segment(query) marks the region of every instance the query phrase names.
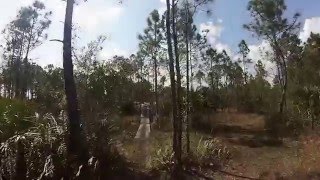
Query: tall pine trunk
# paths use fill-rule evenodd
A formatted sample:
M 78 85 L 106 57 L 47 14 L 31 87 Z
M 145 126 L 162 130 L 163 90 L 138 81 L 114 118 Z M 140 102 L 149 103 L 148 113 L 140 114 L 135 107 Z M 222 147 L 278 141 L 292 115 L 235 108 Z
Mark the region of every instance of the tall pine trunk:
M 176 11 L 176 4 L 175 0 L 172 0 L 172 25 L 173 37 L 174 49 L 176 66 L 177 86 L 177 138 L 177 155 L 178 161 L 177 168 L 180 169 L 181 169 L 181 164 L 182 146 L 182 97 L 181 78 L 180 65 L 179 58 L 178 41 L 176 23 L 176 19 L 175 15 Z
M 279 108 L 280 114 L 283 114 L 283 112 L 286 106 L 286 96 L 288 83 L 287 85 L 288 78 L 287 75 L 287 69 L 285 60 L 283 60 L 283 82 L 282 91 L 280 105 L 280 110 Z
M 159 111 L 158 94 L 158 64 L 156 56 L 156 54 L 155 52 L 153 56 L 154 62 L 154 66 L 155 82 L 155 94 L 156 112 L 155 111 L 156 115 L 156 119 L 158 116 Z M 157 42 L 157 24 L 155 24 L 155 28 L 153 29 L 155 29 L 154 34 L 155 32 L 155 42 Z
M 25 159 L 25 150 L 24 141 L 23 143 L 20 137 L 17 141 L 17 147 L 16 162 L 15 169 L 14 180 L 25 180 L 27 175 L 27 167 Z
M 68 133 L 67 147 L 68 157 L 73 161 L 74 159 L 79 160 L 82 165 L 86 166 L 87 161 L 89 156 L 85 138 L 82 127 L 83 125 L 80 119 L 80 115 L 77 97 L 76 87 L 74 79 L 72 56 L 72 18 L 73 14 L 74 0 L 67 0 L 66 13 L 65 18 L 64 29 L 63 52 L 63 65 L 64 69 L 65 89 L 67 104 L 67 110 L 69 122 L 68 126 L 68 130 L 69 134 Z M 69 163 L 75 163 L 71 162 L 69 158 Z
M 288 82 L 287 72 L 287 68 L 286 59 L 281 49 L 281 47 L 275 37 L 274 40 L 273 40 L 276 57 L 278 60 L 279 65 L 279 69 L 281 73 L 281 80 L 283 81 L 280 81 L 281 86 L 282 90 L 281 94 L 281 98 L 279 106 L 279 112 L 282 117 L 281 118 L 283 121 L 283 112 L 286 106 L 286 97 Z
M 166 0 L 167 9 L 166 16 L 166 22 L 167 42 L 168 49 L 169 63 L 169 70 L 170 76 L 171 94 L 172 106 L 173 124 L 173 149 L 174 155 L 175 165 L 178 165 L 180 162 L 179 154 L 177 146 L 177 132 L 178 126 L 177 111 L 176 92 L 175 72 L 174 69 L 174 61 L 172 45 L 171 29 L 170 16 L 171 18 L 170 12 L 171 10 L 170 5 L 171 7 L 170 0 Z
M 186 84 L 187 88 L 186 97 L 187 104 L 186 111 L 186 139 L 187 153 L 190 153 L 190 119 L 190 97 L 190 90 L 189 86 L 190 82 L 189 73 L 189 36 L 189 8 L 187 3 L 186 8 L 186 23 L 185 27 L 186 27 L 185 31 L 185 35 L 186 53 Z
M 156 112 L 156 116 L 157 118 L 159 109 L 158 102 L 158 70 L 157 72 L 158 67 L 157 60 L 155 56 L 154 57 L 154 66 L 155 82 L 155 104 L 156 102 L 155 106 L 156 105 L 155 109 L 156 107 L 156 111 L 155 114 Z

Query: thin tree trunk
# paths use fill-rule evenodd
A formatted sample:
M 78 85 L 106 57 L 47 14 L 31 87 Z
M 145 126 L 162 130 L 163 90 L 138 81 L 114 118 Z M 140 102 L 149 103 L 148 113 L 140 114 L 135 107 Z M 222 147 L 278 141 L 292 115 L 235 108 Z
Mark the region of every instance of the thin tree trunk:
M 15 175 L 13 179 L 16 180 L 25 180 L 27 175 L 27 168 L 25 158 L 25 148 L 24 144 L 20 138 L 18 141 L 17 139 L 17 147 L 16 162 L 15 171 Z
M 189 117 L 190 107 L 190 103 L 189 90 L 190 92 L 189 83 L 190 79 L 189 78 L 189 29 L 188 31 L 189 25 L 189 12 L 188 3 L 186 6 L 186 32 L 185 36 L 186 52 L 186 83 L 187 89 L 186 96 L 187 100 L 186 115 L 186 140 L 187 152 L 189 155 L 190 151 L 190 128 L 189 124 L 190 122 Z
M 178 160 L 177 168 L 180 170 L 182 168 L 181 165 L 182 145 L 182 97 L 181 78 L 180 66 L 179 57 L 178 42 L 175 16 L 176 10 L 176 5 L 175 0 L 172 0 L 172 23 L 173 37 L 174 49 L 176 66 L 177 86 L 177 128 L 178 126 L 177 133 L 177 150 L 178 156 L 177 154 Z
M 21 73 L 22 68 L 21 67 L 22 61 L 21 61 L 23 53 L 23 39 L 22 39 L 19 49 L 18 54 L 19 54 L 16 60 L 15 67 L 16 74 L 15 81 L 16 85 L 15 90 L 15 97 L 17 98 L 22 98 L 20 99 L 24 98 L 22 96 L 21 76 L 22 78 Z M 24 34 L 24 32 L 22 35 L 23 38 Z
M 280 107 L 280 113 L 282 114 L 286 106 L 286 100 L 287 84 L 287 79 L 288 79 L 287 75 L 287 71 L 286 64 L 285 60 L 283 60 L 283 77 L 284 75 L 283 79 L 284 77 L 283 81 L 283 85 L 281 98 Z
M 315 103 L 313 99 L 314 97 L 314 96 L 312 92 L 310 97 L 309 95 L 309 107 L 311 111 L 311 127 L 313 131 L 314 129 L 314 124 L 315 116 L 315 112 L 314 103 Z
M 156 111 L 156 119 L 158 116 L 159 111 L 158 94 L 158 69 L 157 69 L 158 67 L 156 55 L 155 54 L 157 53 L 155 53 L 153 58 L 154 60 L 154 65 L 155 81 L 155 95 Z M 157 42 L 157 24 L 155 24 L 155 33 L 154 31 L 155 35 L 155 42 Z
M 245 58 L 246 58 L 244 54 L 243 57 L 243 62 L 242 60 L 243 63 L 243 67 L 244 79 L 245 84 L 247 84 L 247 76 L 246 67 Z
M 214 89 L 214 83 L 213 70 L 213 62 L 211 61 L 213 61 L 211 58 L 210 63 L 210 69 L 211 73 L 210 77 L 211 81 L 211 86 L 213 92 Z
M 180 159 L 179 159 L 177 147 L 177 121 L 177 111 L 176 92 L 175 72 L 174 69 L 174 60 L 172 48 L 171 25 L 170 27 L 170 10 L 171 12 L 170 4 L 170 0 L 166 0 L 167 9 L 166 16 L 166 22 L 167 42 L 168 49 L 169 63 L 169 71 L 170 75 L 171 93 L 172 107 L 173 125 L 173 148 L 175 164 L 180 163 Z
M 281 115 L 282 117 L 284 109 L 286 105 L 286 101 L 287 83 L 288 78 L 287 75 L 287 67 L 284 55 L 278 42 L 275 37 L 274 35 L 273 38 L 273 42 L 274 46 L 273 47 L 275 51 L 276 57 L 277 58 L 280 60 L 279 65 L 279 69 L 277 69 L 281 71 L 281 78 L 279 77 L 282 81 L 280 81 L 280 82 L 282 89 L 281 99 L 279 107 L 279 112 Z
M 63 65 L 64 69 L 65 89 L 67 104 L 67 110 L 69 122 L 68 126 L 69 134 L 68 133 L 67 149 L 69 161 L 69 167 L 72 163 L 74 157 L 78 158 L 78 159 L 83 166 L 86 166 L 87 161 L 89 156 L 87 147 L 86 142 L 86 138 L 84 135 L 82 127 L 83 125 L 80 119 L 80 115 L 77 96 L 76 87 L 73 74 L 72 49 L 72 20 L 73 12 L 74 0 L 67 0 L 66 12 L 64 28 L 63 53 Z
M 189 61 L 190 65 L 189 63 L 190 69 L 190 89 L 192 94 L 193 90 L 193 70 L 192 57 L 193 59 L 192 52 L 192 40 L 189 45 L 189 54 L 190 52 L 189 56 L 190 54 Z M 191 106 L 190 108 L 192 108 Z
M 158 74 L 157 67 L 158 69 L 157 60 L 155 56 L 154 58 L 154 67 L 155 71 L 154 69 L 155 73 L 154 71 L 155 75 L 155 95 L 156 111 L 156 118 L 158 115 L 159 108 L 158 103 L 159 105 L 158 100 Z

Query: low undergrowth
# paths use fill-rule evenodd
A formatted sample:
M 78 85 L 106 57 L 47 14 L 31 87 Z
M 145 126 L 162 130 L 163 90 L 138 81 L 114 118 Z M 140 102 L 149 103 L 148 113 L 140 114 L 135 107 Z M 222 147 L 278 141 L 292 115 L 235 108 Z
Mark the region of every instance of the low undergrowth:
M 89 154 L 90 157 L 88 163 L 82 164 L 79 162 L 74 162 L 72 166 L 68 166 L 67 146 L 65 138 L 67 134 L 66 118 L 62 113 L 60 117 L 55 117 L 51 114 L 46 114 L 34 121 L 34 125 L 25 131 L 20 132 L 1 143 L 0 150 L 0 173 L 3 178 L 8 179 L 70 179 L 79 178 L 86 168 L 86 174 L 92 179 L 120 178 L 121 179 L 138 176 L 145 178 L 149 178 L 145 174 L 136 169 L 132 168 L 134 166 L 122 155 L 121 155 L 111 142 L 109 136 L 110 124 L 104 120 L 94 126 L 96 133 L 87 135 L 88 140 Z
M 209 167 L 213 169 L 219 169 L 229 162 L 231 154 L 227 147 L 221 142 L 217 139 L 207 139 L 201 136 L 200 134 L 192 133 L 191 142 L 191 150 L 188 154 L 185 149 L 183 150 L 182 165 L 184 170 L 192 169 L 196 169 L 207 168 Z M 151 160 L 151 168 L 155 171 L 162 171 L 171 172 L 175 164 L 174 159 L 174 154 L 172 150 L 171 136 L 166 136 L 167 138 L 161 137 L 163 138 L 157 138 L 158 142 L 154 143 L 156 144 L 152 153 Z

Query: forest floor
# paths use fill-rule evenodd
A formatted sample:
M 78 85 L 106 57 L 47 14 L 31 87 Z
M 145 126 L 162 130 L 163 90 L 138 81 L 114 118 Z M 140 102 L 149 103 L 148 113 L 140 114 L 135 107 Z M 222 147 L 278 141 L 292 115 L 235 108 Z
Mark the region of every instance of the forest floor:
M 244 175 L 250 177 L 265 179 L 278 179 L 282 178 L 295 179 L 320 179 L 320 137 L 314 134 L 306 133 L 297 138 L 283 138 L 282 142 L 270 139 L 266 136 L 264 128 L 265 118 L 264 116 L 255 114 L 248 114 L 233 112 L 224 113 L 218 113 L 208 118 L 213 128 L 212 132 L 213 136 L 221 140 L 230 149 L 232 157 L 230 161 L 224 170 L 235 174 Z M 232 180 L 234 177 L 230 177 Z M 226 179 L 225 177 L 221 179 Z
M 211 124 L 211 132 L 205 132 L 193 131 L 191 134 L 191 148 L 194 148 L 198 143 L 200 139 L 210 139 L 215 138 L 227 146 L 231 154 L 231 158 L 223 170 L 234 174 L 261 179 L 275 179 L 279 178 L 290 179 L 320 179 L 320 136 L 312 133 L 304 134 L 297 138 L 284 138 L 282 142 L 274 141 L 269 141 L 264 134 L 264 116 L 255 114 L 244 114 L 234 112 L 230 113 L 221 112 L 203 119 Z M 150 137 L 146 138 L 134 138 L 140 133 L 135 133 L 132 128 L 131 139 L 126 139 L 121 142 L 121 150 L 127 159 L 138 164 L 141 169 L 147 170 L 153 168 L 159 149 L 170 148 L 172 143 L 172 133 L 166 129 L 165 131 L 153 127 L 150 133 Z M 233 176 L 229 176 L 219 173 L 213 175 L 215 179 L 238 179 Z M 140 128 L 135 124 L 136 131 L 141 128 L 146 129 L 146 124 L 150 129 L 150 123 L 140 123 Z M 140 137 L 146 133 L 141 133 Z

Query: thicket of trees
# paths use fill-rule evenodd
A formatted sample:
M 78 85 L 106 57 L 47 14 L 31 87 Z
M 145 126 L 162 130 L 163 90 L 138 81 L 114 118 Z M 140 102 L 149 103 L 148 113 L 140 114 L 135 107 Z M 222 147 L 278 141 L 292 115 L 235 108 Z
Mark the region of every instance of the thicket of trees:
M 155 110 L 157 118 L 172 117 L 173 137 L 174 166 L 175 173 L 182 170 L 182 155 L 190 153 L 190 132 L 197 119 L 196 116 L 231 109 L 248 112 L 262 113 L 272 117 L 271 123 L 267 123 L 270 129 L 280 124 L 300 132 L 306 126 L 315 126 L 320 115 L 319 80 L 320 34 L 311 34 L 307 42 L 303 43 L 298 39 L 299 22 L 299 13 L 289 19 L 285 17 L 286 6 L 283 0 L 251 0 L 247 6 L 253 20 L 243 27 L 270 44 L 272 51 L 255 63 L 248 56 L 250 50 L 245 40 L 239 42 L 239 59 L 235 60 L 225 51 L 219 52 L 208 44 L 205 32 L 199 32 L 193 19 L 199 9 L 207 7 L 211 0 L 201 0 L 167 1 L 167 11 L 162 15 L 156 10 L 152 11 L 147 19 L 147 28 L 138 36 L 139 44 L 139 51 L 129 57 L 117 56 L 103 62 L 98 56 L 107 37 L 101 36 L 81 48 L 74 47 L 72 43 L 72 13 L 74 4 L 73 0 L 67 0 L 63 45 L 63 68 L 50 65 L 42 67 L 33 62 L 29 57 L 30 52 L 40 46 L 47 39 L 47 31 L 50 26 L 52 12 L 48 11 L 42 2 L 36 1 L 30 6 L 22 7 L 14 20 L 10 22 L 1 33 L 6 43 L 2 45 L 3 51 L 3 59 L 0 83 L 0 106 L 1 174 L 8 178 L 15 177 L 16 179 L 49 178 L 43 167 L 54 167 L 54 172 L 49 173 L 51 177 L 74 176 L 78 173 L 88 175 L 86 163 L 92 155 L 100 160 L 100 174 L 110 163 L 102 161 L 110 151 L 103 148 L 101 142 L 107 142 L 107 134 L 100 133 L 106 130 L 105 119 L 109 120 L 116 114 L 128 115 L 137 113 L 133 102 L 150 102 Z M 269 74 L 262 61 L 272 61 L 276 66 L 277 74 L 272 82 L 267 81 Z M 248 71 L 254 66 L 255 74 Z M 184 134 L 187 142 L 182 142 Z M 37 117 L 32 116 L 36 111 Z M 42 159 L 34 162 L 35 158 Z

